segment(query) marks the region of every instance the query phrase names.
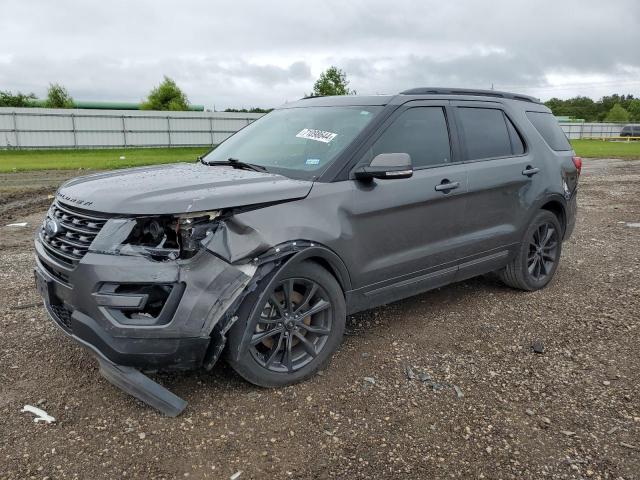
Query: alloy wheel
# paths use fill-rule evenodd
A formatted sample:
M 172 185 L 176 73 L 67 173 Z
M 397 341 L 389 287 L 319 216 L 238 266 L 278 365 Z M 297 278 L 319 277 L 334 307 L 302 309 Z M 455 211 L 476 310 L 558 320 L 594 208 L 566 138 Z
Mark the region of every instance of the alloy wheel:
M 271 371 L 289 373 L 300 369 L 313 360 L 324 347 L 331 332 L 332 324 L 332 307 L 328 295 L 320 285 L 312 280 L 301 278 L 289 278 L 280 282 L 271 293 L 263 307 L 250 340 L 250 350 L 252 355 L 259 364 Z
M 540 225 L 534 232 L 529 244 L 529 249 L 527 259 L 527 266 L 529 274 L 537 281 L 542 281 L 552 272 L 557 259 L 559 242 L 558 233 L 554 225 L 546 222 Z

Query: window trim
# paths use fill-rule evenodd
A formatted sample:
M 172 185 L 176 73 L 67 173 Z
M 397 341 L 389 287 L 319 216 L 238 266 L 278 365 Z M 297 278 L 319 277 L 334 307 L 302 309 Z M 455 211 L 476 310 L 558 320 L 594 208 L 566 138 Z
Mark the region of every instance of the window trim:
M 511 134 L 511 130 L 509 129 L 507 123 L 507 130 L 509 134 L 512 145 L 512 154 L 511 158 L 515 158 L 528 155 L 529 151 L 528 143 L 522 133 L 519 129 L 517 125 L 513 120 L 507 113 L 506 111 L 502 110 L 505 119 L 505 123 L 510 122 L 517 136 L 518 135 L 523 146 L 523 154 L 515 154 L 513 153 L 515 149 L 513 143 L 513 139 Z
M 523 157 L 527 156 L 529 153 L 528 143 L 517 125 L 507 113 L 501 104 L 497 103 L 479 104 L 475 105 L 457 104 L 451 107 L 455 109 L 456 120 L 460 123 L 459 113 L 459 109 L 464 108 L 474 109 L 496 110 L 500 111 L 507 131 L 511 153 L 512 154 L 508 155 L 470 159 L 467 147 L 466 139 L 464 135 L 464 128 L 460 124 L 459 131 L 459 137 L 460 147 L 464 155 L 464 159 L 461 163 L 472 163 Z M 519 135 L 524 147 L 524 152 L 521 154 L 513 154 L 514 150 L 513 141 L 510 130 L 507 123 L 507 119 L 511 122 L 518 135 Z

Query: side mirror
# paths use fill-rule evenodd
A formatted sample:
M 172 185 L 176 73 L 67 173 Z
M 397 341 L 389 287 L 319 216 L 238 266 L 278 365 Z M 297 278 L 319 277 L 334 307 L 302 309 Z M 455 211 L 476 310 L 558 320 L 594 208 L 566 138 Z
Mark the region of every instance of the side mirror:
M 383 153 L 376 156 L 371 162 L 369 166 L 361 167 L 354 172 L 357 179 L 362 180 L 370 180 L 374 178 L 379 179 L 394 179 L 407 178 L 411 177 L 413 173 L 413 169 L 410 155 L 406 153 Z

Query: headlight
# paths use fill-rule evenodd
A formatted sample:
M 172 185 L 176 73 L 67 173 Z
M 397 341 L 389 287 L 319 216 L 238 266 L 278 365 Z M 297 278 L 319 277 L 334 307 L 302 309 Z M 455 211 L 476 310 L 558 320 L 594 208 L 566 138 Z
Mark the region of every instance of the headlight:
M 201 241 L 215 230 L 217 223 L 218 211 L 213 211 L 175 216 L 159 217 L 141 217 L 134 220 L 135 224 L 127 237 L 118 249 L 120 253 L 127 254 L 142 251 L 159 260 L 164 259 L 190 258 L 199 250 Z
M 182 216 L 177 218 L 177 236 L 180 249 L 180 258 L 189 258 L 195 254 L 200 247 L 202 240 L 213 232 L 217 226 L 217 219 L 219 212 L 209 212 L 205 215 L 197 214 L 190 216 Z

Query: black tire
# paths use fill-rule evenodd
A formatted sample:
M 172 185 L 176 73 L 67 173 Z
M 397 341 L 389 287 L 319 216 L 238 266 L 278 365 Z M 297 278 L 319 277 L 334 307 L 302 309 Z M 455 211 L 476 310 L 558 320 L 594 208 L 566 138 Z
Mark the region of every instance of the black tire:
M 346 309 L 343 291 L 333 275 L 321 266 L 312 262 L 303 262 L 292 265 L 286 265 L 275 274 L 269 275 L 258 284 L 258 288 L 244 300 L 238 312 L 238 319 L 229 332 L 227 354 L 227 361 L 238 374 L 251 383 L 264 387 L 278 387 L 300 382 L 307 379 L 328 365 L 331 357 L 342 341 L 346 319 Z
M 563 232 L 559 220 L 551 211 L 541 210 L 535 217 L 527 229 L 516 256 L 505 268 L 497 272 L 500 278 L 506 285 L 520 290 L 531 291 L 542 289 L 551 281 L 558 266 L 561 253 Z M 548 234 L 549 238 L 545 239 Z

